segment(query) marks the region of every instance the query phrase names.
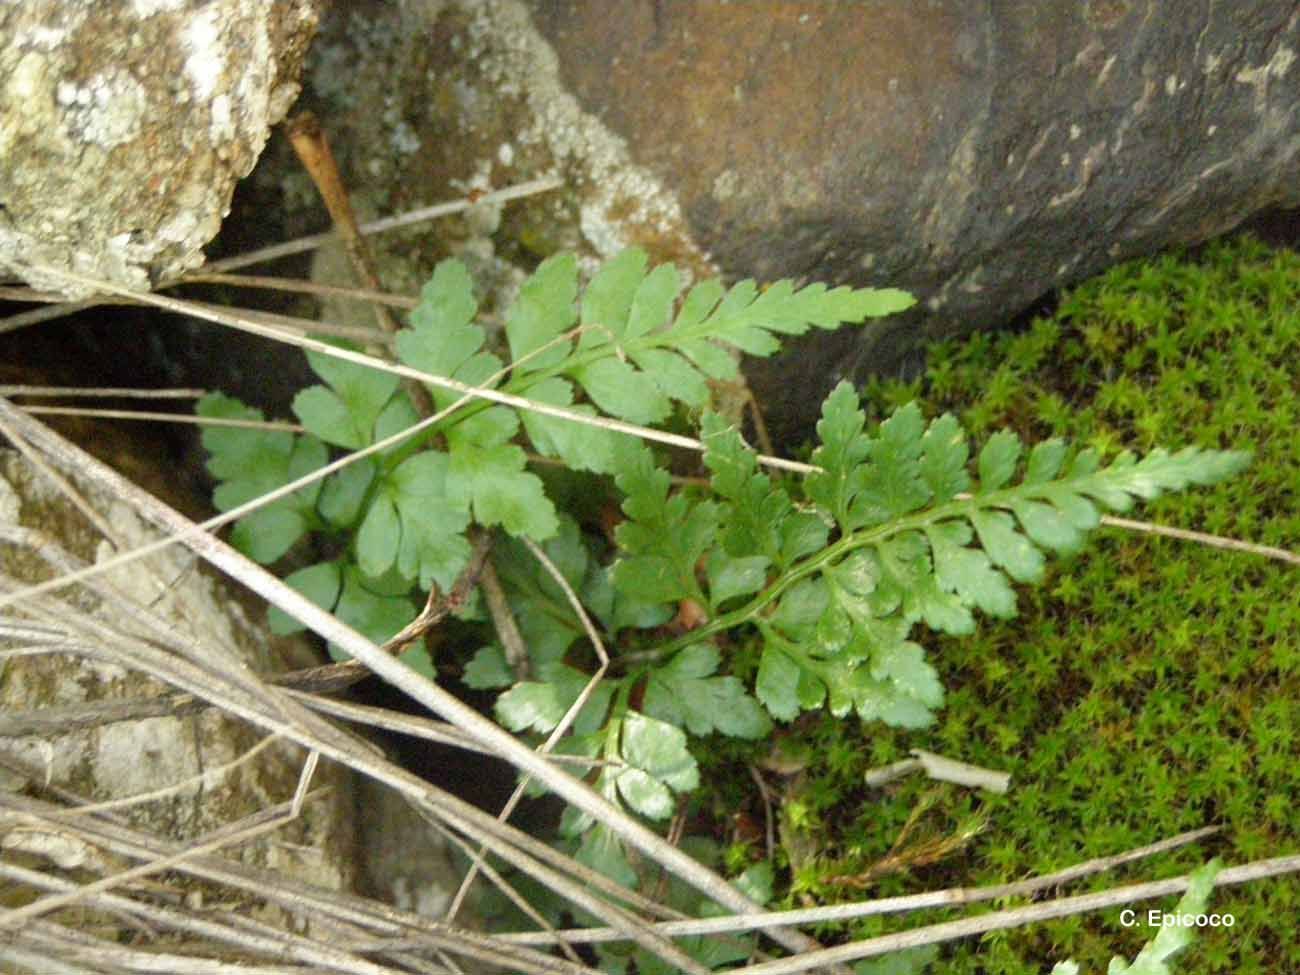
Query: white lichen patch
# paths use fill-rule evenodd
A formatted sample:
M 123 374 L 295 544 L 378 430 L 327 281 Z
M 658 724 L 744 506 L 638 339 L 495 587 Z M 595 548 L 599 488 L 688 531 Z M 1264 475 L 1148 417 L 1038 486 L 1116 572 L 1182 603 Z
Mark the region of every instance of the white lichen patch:
M 720 201 L 726 201 L 736 194 L 740 186 L 740 178 L 738 173 L 733 169 L 728 168 L 719 173 L 715 178 L 712 187 L 715 198 Z
M 185 28 L 183 38 L 188 51 L 184 67 L 199 101 L 207 101 L 216 89 L 225 68 L 227 55 L 226 46 L 222 38 L 218 19 L 219 11 L 215 5 L 194 15 Z
M 1257 113 L 1263 112 L 1267 104 L 1271 80 L 1284 77 L 1296 60 L 1295 50 L 1285 45 L 1279 45 L 1268 61 L 1255 67 L 1239 70 L 1234 78 L 1238 83 L 1247 84 L 1254 88 L 1254 108 Z M 1293 93 L 1289 88 L 1287 92 L 1288 97 L 1293 97 Z
M 148 106 L 148 97 L 143 87 L 127 71 L 109 70 L 81 86 L 65 80 L 56 85 L 56 99 L 65 109 L 63 116 L 69 136 L 109 150 L 133 140 L 142 129 Z
M 182 9 L 185 0 L 131 0 L 132 11 L 137 18 L 144 19 L 163 13 L 173 12 Z

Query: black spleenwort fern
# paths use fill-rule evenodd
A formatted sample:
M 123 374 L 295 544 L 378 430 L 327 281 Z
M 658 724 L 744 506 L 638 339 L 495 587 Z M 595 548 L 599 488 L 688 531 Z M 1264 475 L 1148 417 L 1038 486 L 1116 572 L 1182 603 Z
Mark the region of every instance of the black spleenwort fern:
M 403 364 L 466 383 L 484 384 L 549 405 L 642 424 L 662 423 L 679 403 L 699 419 L 709 486 L 678 488 L 647 446 L 633 437 L 495 403 L 470 404 L 419 438 L 353 465 L 237 523 L 233 541 L 258 561 L 275 562 L 309 531 L 337 537 L 343 554 L 292 573 L 288 583 L 379 642 L 413 619 L 415 590 L 450 586 L 469 559 L 469 525 L 501 528 L 498 564 L 529 652 L 531 679 L 518 682 L 496 643 L 482 648 L 466 666 L 465 682 L 476 688 L 504 688 L 495 706 L 499 722 L 514 731 L 544 734 L 556 727 L 590 679 L 575 646 L 586 637 L 564 595 L 515 538 L 536 539 L 598 620 L 613 653 L 632 649 L 592 695 L 560 748 L 608 760 L 595 784 L 609 799 L 653 820 L 666 820 L 699 779 L 687 734 L 761 738 L 779 721 L 816 707 L 903 727 L 924 727 L 943 702 L 943 684 L 913 634 L 917 622 L 951 635 L 972 633 L 975 610 L 1001 618 L 1016 615 L 1013 582 L 1038 583 L 1047 553 L 1077 552 L 1102 515 L 1189 485 L 1215 483 L 1243 468 L 1246 454 L 1190 448 L 1111 459 L 1049 439 L 1027 451 L 1009 431 L 991 436 L 971 466 L 966 434 L 950 414 L 929 421 L 910 403 L 869 433 L 855 390 L 842 382 L 824 402 L 811 474 L 797 478 L 766 473 L 733 425 L 710 410 L 710 380 L 736 376 L 732 349 L 765 356 L 779 348 L 779 337 L 889 314 L 912 303 L 901 291 L 844 288 L 697 284 L 683 296 L 679 273 L 669 264 L 648 271 L 645 255 L 632 249 L 610 262 L 580 291 L 575 260 L 565 256 L 546 261 L 524 286 L 504 328 L 512 368 L 487 346 L 468 274 L 457 261 L 440 263 L 395 347 Z M 301 392 L 292 405 L 306 434 L 209 427 L 203 435 L 220 509 L 228 509 L 327 463 L 331 447 L 355 451 L 414 424 L 418 417 L 395 376 L 312 352 L 311 365 L 325 383 Z M 575 470 L 612 475 L 624 498 L 614 558 L 599 558 L 572 518 L 557 510 L 529 465 L 524 445 Z M 615 836 L 571 809 L 561 825 L 584 861 L 632 886 L 637 875 Z M 723 634 L 760 641 L 753 687 L 732 673 Z M 686 603 L 702 613 L 700 626 L 669 640 L 652 635 Z M 205 416 L 260 419 L 260 413 L 219 394 L 200 403 Z M 458 397 L 441 387 L 430 388 L 439 409 Z M 420 650 L 407 659 L 430 675 L 428 657 Z M 273 613 L 273 627 L 287 633 L 295 621 Z

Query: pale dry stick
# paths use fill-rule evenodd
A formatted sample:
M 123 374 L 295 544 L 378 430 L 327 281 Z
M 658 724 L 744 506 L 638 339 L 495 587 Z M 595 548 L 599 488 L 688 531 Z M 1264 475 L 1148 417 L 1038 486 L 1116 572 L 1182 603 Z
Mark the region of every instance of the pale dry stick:
M 17 313 L 0 320 L 0 335 L 54 320 L 105 304 L 121 304 L 121 301 L 113 302 L 98 299 L 85 299 L 40 307 Z
M 566 957 L 575 963 L 581 963 L 581 959 L 572 945 L 556 932 L 556 928 L 531 904 L 516 889 L 513 885 L 487 862 L 485 847 L 475 849 L 473 845 L 460 838 L 454 832 L 430 816 L 426 816 L 425 820 L 444 840 L 457 848 L 469 859 L 472 871 L 483 873 L 493 885 L 542 931 L 550 935 L 553 940 L 549 943 L 558 947 Z M 444 923 L 453 924 L 457 906 L 454 901 L 452 906 L 444 913 Z M 460 897 L 469 885 L 467 880 L 461 886 L 456 896 Z
M 318 766 L 320 755 L 319 751 L 311 750 L 305 761 L 295 793 L 291 802 L 291 819 L 297 819 L 308 794 L 308 788 Z
M 101 306 L 141 307 L 149 304 L 140 298 L 117 297 L 112 299 L 100 298 L 80 302 L 55 304 L 15 314 L 0 320 L 0 335 L 13 331 L 59 319 L 78 311 Z M 318 321 L 313 329 L 315 333 L 373 342 L 380 334 L 373 328 Z M 245 314 L 266 324 L 286 324 L 295 328 L 299 319 L 277 313 L 254 309 L 242 309 Z M 197 307 L 219 308 L 215 305 L 195 301 Z
M 599 667 L 539 749 L 540 753 L 549 754 L 567 732 L 603 679 L 610 662 L 604 643 L 577 595 L 563 574 L 539 545 L 525 536 L 522 541 L 561 589 L 581 623 L 596 652 L 599 662 Z M 449 924 L 454 920 L 475 878 L 477 864 L 484 851 L 480 850 L 462 881 L 445 915 L 445 919 Z M 522 799 L 530 780 L 526 775 L 516 786 L 497 818 L 504 823 Z
M 404 733 L 414 733 L 418 736 L 422 729 L 411 725 L 428 724 L 433 724 L 423 719 L 409 718 L 405 716 L 394 716 L 399 719 L 399 723 L 387 722 L 377 722 L 385 727 L 389 727 Z M 340 705 L 334 708 L 325 707 L 326 712 L 332 710 L 341 711 L 344 716 L 351 716 L 355 719 L 351 712 L 356 710 L 373 711 L 378 711 L 378 708 L 363 708 L 353 705 Z M 318 698 L 316 702 L 322 705 L 332 705 L 336 702 L 322 701 Z M 101 803 L 100 807 L 118 805 L 118 803 Z M 68 811 L 68 815 L 78 814 L 80 810 L 74 809 Z M 295 697 L 308 698 L 308 695 L 295 693 Z M 582 761 L 587 761 L 579 757 L 572 757 Z M 458 743 L 463 745 L 463 741 Z
M 93 398 L 104 397 L 142 399 L 199 399 L 208 392 L 203 389 L 178 388 L 150 389 L 135 387 L 65 387 L 31 385 L 8 385 L 0 384 L 0 396 L 11 397 L 17 395 L 35 397 L 88 397 Z
M 384 653 L 379 647 L 216 538 L 197 528 L 194 524 L 90 456 L 0 399 L 0 414 L 21 429 L 28 438 L 132 505 L 142 516 L 201 556 L 369 667 L 372 671 L 434 712 L 462 728 L 519 769 L 535 776 L 543 785 L 606 826 L 619 837 L 705 895 L 738 913 L 755 913 L 761 908 L 715 873 L 664 842 L 662 838 L 615 807 L 580 780 L 575 779 L 448 692 Z M 816 941 L 798 932 L 775 928 L 767 933 L 792 952 L 819 948 Z M 636 927 L 637 941 L 663 957 L 665 949 L 657 937 L 647 937 L 645 925 L 628 915 L 628 923 Z M 581 889 L 569 889 L 566 896 L 589 902 L 581 905 L 599 915 L 611 907 Z M 295 740 L 317 748 L 297 725 L 274 722 Z M 327 757 L 347 756 L 351 764 L 369 759 L 331 744 Z M 338 732 L 326 725 L 314 728 L 322 742 L 329 742 Z M 687 960 L 686 970 L 698 970 L 697 964 L 668 944 L 674 956 Z M 490 836 L 492 828 L 510 829 L 485 816 L 494 826 L 480 828 L 480 836 Z M 270 729 L 269 716 L 258 712 L 253 721 Z M 0 599 L 0 608 L 14 601 L 14 595 Z M 292 703 L 281 695 L 282 707 Z
M 699 452 L 706 448 L 699 440 L 598 416 L 590 416 L 482 387 L 472 387 L 444 377 L 439 377 L 315 341 L 305 336 L 277 335 L 263 327 L 217 310 L 186 307 L 188 303 L 153 295 L 138 295 L 141 301 L 296 345 L 308 349 L 471 396 L 530 411 Z M 1300 556 L 1279 548 L 1258 545 L 1207 534 L 1102 515 L 1102 524 L 1167 535 L 1215 546 L 1240 550 L 1300 565 Z M 820 467 L 760 453 L 756 459 L 765 466 L 804 474 L 819 472 Z M 130 294 L 127 289 L 53 268 L 43 268 L 49 273 L 59 275 L 84 285 L 101 287 L 112 292 Z M 968 498 L 969 495 L 957 494 L 956 498 Z
M 1010 773 L 988 769 L 919 749 L 912 749 L 910 753 L 913 757 L 870 770 L 864 774 L 865 785 L 872 788 L 879 788 L 916 770 L 923 770 L 931 779 L 949 782 L 972 788 L 981 788 L 1004 795 L 1010 784 Z
M 648 932 L 644 923 L 628 912 L 594 896 L 590 890 L 600 890 L 619 898 L 623 888 L 576 863 L 562 863 L 563 869 L 585 873 L 586 888 L 570 882 L 566 877 L 541 864 L 565 859 L 561 855 L 456 798 L 405 773 L 398 774 L 387 762 L 375 767 L 373 755 L 350 746 L 352 740 L 307 712 L 297 712 L 288 698 L 276 703 L 272 690 L 256 683 L 250 688 L 234 674 L 234 685 L 244 693 L 232 695 L 225 690 L 232 674 L 197 668 L 193 651 L 180 658 L 163 652 L 151 642 L 136 641 L 114 655 L 109 649 L 117 635 L 102 621 L 85 617 L 78 624 L 90 634 L 94 643 L 64 646 L 68 652 L 104 657 L 129 668 L 138 669 L 207 699 L 235 715 L 352 766 L 410 795 L 481 843 L 497 843 L 493 850 L 501 857 L 592 914 L 627 931 L 639 945 L 683 971 L 704 975 L 704 970 L 670 942 Z M 178 520 L 185 520 L 123 479 L 118 494 L 138 493 Z M 156 634 L 161 645 L 184 643 L 179 636 L 166 631 Z M 134 610 L 147 623 L 153 618 L 147 611 Z M 266 710 L 258 711 L 249 702 L 260 702 Z M 116 473 L 104 467 L 102 472 L 116 479 Z M 29 603 L 29 613 L 41 608 Z M 211 682 L 214 677 L 223 683 L 215 687 Z
M 1240 551 L 1293 564 L 1300 564 L 1300 555 L 1281 548 L 1265 546 L 1216 535 L 1102 514 L 1100 524 L 1141 532 L 1166 536 L 1199 543 L 1207 546 Z M 971 500 L 974 496 L 964 491 L 953 495 L 957 500 Z
M 477 205 L 503 203 L 560 188 L 564 183 L 560 180 L 552 177 L 534 180 L 487 193 L 473 201 L 462 199 L 416 209 L 400 214 L 363 223 L 358 227 L 362 235 L 376 234 L 455 214 Z M 311 235 L 211 262 L 195 270 L 195 274 L 232 271 L 244 267 L 312 250 L 337 239 L 337 234 L 331 231 Z M 179 282 L 187 280 L 183 275 Z
M 344 324 L 318 319 L 306 319 L 281 313 L 255 309 L 239 309 L 240 313 L 247 316 L 249 320 L 268 327 L 290 330 L 304 330 L 316 335 L 325 335 L 354 340 L 368 346 L 385 344 L 391 340 L 390 336 L 370 326 Z M 219 313 L 227 311 L 225 306 L 185 299 L 196 307 Z M 142 294 L 135 303 L 146 305 L 152 303 Z
M 251 429 L 303 433 L 305 428 L 298 424 L 285 421 L 258 421 L 161 412 L 52 406 L 41 406 L 26 404 L 16 404 L 27 413 L 35 415 L 61 415 L 92 418 L 119 419 L 177 423 L 204 426 Z
M 1218 832 L 1220 827 L 1210 825 L 1118 854 L 1089 860 L 1050 874 L 1009 883 L 977 888 L 956 888 L 829 906 L 779 911 L 747 916 L 742 915 L 662 922 L 655 926 L 661 933 L 675 937 L 749 932 L 763 923 L 782 923 L 793 926 L 844 922 L 864 917 L 908 913 L 916 910 L 959 907 L 987 901 L 1026 896 L 1196 842 Z M 612 928 L 565 929 L 559 933 L 573 942 L 590 943 L 623 940 L 620 932 Z M 517 944 L 546 944 L 544 937 L 535 931 L 498 935 L 502 940 Z
M 91 969 L 72 964 L 65 960 L 54 958 L 44 951 L 36 953 L 17 946 L 0 944 L 0 961 L 16 965 L 21 970 L 40 972 L 44 975 L 105 975 L 105 970 L 101 968 Z M 0 862 L 0 870 L 5 865 Z
M 370 446 L 346 455 L 316 470 L 201 523 L 189 523 L 189 527 L 175 535 L 167 535 L 155 542 L 136 548 L 134 552 L 103 561 L 72 574 L 29 587 L 11 596 L 0 596 L 0 610 L 22 598 L 55 589 L 106 571 L 131 560 L 149 555 L 191 535 L 203 534 L 272 503 L 324 478 L 350 464 L 384 450 L 414 436 L 445 418 L 475 398 L 474 392 L 465 392 L 455 401 L 433 415 Z M 600 418 L 595 418 L 533 403 L 539 412 L 576 417 L 584 422 L 599 421 L 595 425 L 627 427 L 629 431 L 642 430 L 646 436 L 655 439 L 675 439 L 695 443 L 689 439 Z M 492 392 L 485 387 L 515 366 L 506 366 L 488 379 L 483 387 L 473 387 L 401 367 L 401 371 L 417 376 L 484 394 Z M 333 354 L 347 351 L 305 339 L 293 339 L 292 343 Z M 383 369 L 391 372 L 398 368 L 365 356 L 359 357 L 366 362 L 381 363 Z M 0 397 L 0 417 L 5 414 L 6 401 Z M 529 354 L 534 356 L 547 347 L 549 343 Z M 517 397 L 506 397 L 512 401 L 531 402 Z M 348 352 L 345 358 L 355 358 L 358 354 Z
M 0 415 L 0 434 L 7 438 L 31 466 L 55 486 L 96 530 L 120 553 L 129 550 L 127 546 L 107 519 L 100 514 L 71 482 L 47 463 L 27 442 L 4 417 Z
M 0 619 L 0 638 L 23 640 L 28 640 L 38 643 L 52 643 L 64 639 L 65 635 L 62 630 L 51 627 L 44 627 Z M 11 526 L 0 525 L 0 533 Z M 3 540 L 12 540 L 6 536 Z
M 29 286 L 16 284 L 16 279 L 13 283 L 0 285 L 0 301 L 31 302 L 51 302 L 56 303 L 64 300 L 64 296 L 50 292 L 43 291 Z
M 4 417 L 0 415 L 0 434 L 7 438 L 32 467 L 38 471 L 54 485 L 119 554 L 129 551 L 129 546 L 109 521 L 98 512 L 72 483 L 60 473 L 52 468 L 25 440 Z M 171 587 L 154 566 L 145 564 L 144 571 L 157 587 L 156 598 L 160 599 L 171 592 Z
M 382 289 L 377 267 L 366 241 L 360 232 L 352 206 L 327 138 L 315 114 L 308 109 L 290 118 L 286 127 L 292 145 L 303 167 L 307 171 L 324 202 L 355 274 L 366 288 L 377 291 Z M 407 378 L 404 385 L 417 414 L 425 417 L 434 412 L 432 396 L 426 386 Z M 397 333 L 398 325 L 386 306 L 380 303 L 370 303 L 378 329 L 391 337 Z M 377 351 L 373 345 L 367 351 Z
M 250 964 L 244 960 L 233 962 L 162 952 L 154 948 L 130 948 L 46 921 L 38 921 L 32 928 L 14 936 L 65 959 L 87 960 L 96 965 L 94 971 L 100 975 L 111 972 L 154 973 L 164 975 L 302 975 L 303 969 L 297 966 Z M 228 930 L 217 930 L 217 924 L 182 923 L 179 919 L 176 926 L 182 930 L 198 930 L 216 940 L 275 959 L 288 955 L 313 966 L 314 972 L 337 972 L 341 975 L 404 975 L 406 970 L 383 966 L 346 955 L 341 950 L 313 945 L 303 947 L 291 942 L 306 940 L 281 932 L 279 939 L 268 936 L 257 937 Z M 157 913 L 169 919 L 184 917 L 176 911 L 160 907 Z M 42 975 L 56 969 L 41 967 L 34 970 Z M 102 895 L 106 904 L 110 895 Z
M 1300 565 L 1300 554 L 1276 547 L 1261 545 L 1201 532 L 1111 516 L 1102 516 L 1102 523 L 1135 531 L 1161 535 L 1194 542 L 1214 547 L 1244 552 L 1286 562 L 1295 565 Z
M 235 861 L 213 857 L 195 857 L 177 868 L 205 880 L 252 892 L 296 915 L 332 919 L 340 923 L 376 929 L 387 935 L 408 934 L 416 947 L 453 950 L 485 961 L 532 972 L 562 972 L 568 975 L 598 975 L 593 970 L 539 953 L 524 946 L 497 944 L 487 936 L 453 929 L 376 901 L 369 901 L 345 892 L 308 886 Z M 85 827 L 99 831 L 87 834 L 93 844 L 125 857 L 145 858 L 181 848 L 178 843 L 140 835 L 111 821 L 92 819 Z M 274 934 L 274 944 L 295 959 L 320 964 L 323 958 L 309 953 L 318 945 L 278 929 Z M 49 804 L 13 795 L 0 794 L 0 809 L 8 805 L 37 818 L 59 810 Z M 175 926 L 232 942 L 216 928 L 195 928 L 211 916 L 205 912 L 198 920 L 170 920 Z M 133 902 L 122 899 L 104 902 L 128 909 Z M 97 894 L 91 899 L 113 899 L 121 895 Z M 235 944 L 251 948 L 256 945 L 234 939 Z M 0 862 L 0 875 L 10 867 Z M 151 916 L 155 916 L 155 905 L 148 904 Z M 66 891 L 76 885 L 63 881 Z M 355 950 L 367 950 L 369 946 L 361 945 Z M 337 952 L 332 946 L 324 946 L 328 951 Z
M 259 497 L 199 523 L 193 523 L 180 534 L 168 535 L 119 555 L 8 595 L 0 595 L 0 610 L 22 600 L 92 578 L 132 561 L 145 557 L 177 543 L 184 543 L 186 537 L 204 535 L 259 508 L 272 503 L 324 478 L 350 464 L 395 445 L 433 425 L 446 413 L 451 412 L 449 408 L 439 414 L 421 421 L 370 446 L 347 455 Z M 0 417 L 24 414 L 0 397 Z
M 1025 907 L 1005 910 L 977 917 L 932 925 L 905 932 L 877 937 L 793 957 L 732 970 L 734 975 L 792 975 L 829 965 L 846 963 L 923 945 L 937 944 L 985 933 L 1185 892 L 1190 884 L 1190 876 L 1183 876 L 1054 900 Z M 1215 878 L 1216 888 L 1300 871 L 1300 855 L 1265 860 L 1223 869 Z
M 312 180 L 322 198 L 354 271 L 363 286 L 374 291 L 380 290 L 380 282 L 375 262 L 360 232 L 352 206 L 327 138 L 315 114 L 307 109 L 289 119 L 286 126 L 290 141 L 300 162 Z M 382 304 L 374 303 L 373 309 L 378 327 L 384 332 L 395 333 L 397 326 Z
M 453 929 L 375 901 L 369 901 L 341 891 L 310 887 L 234 861 L 200 856 L 181 865 L 179 869 L 209 881 L 243 889 L 274 902 L 293 914 L 327 918 L 379 931 L 388 936 L 404 933 L 415 939 L 417 947 L 445 948 L 508 967 L 512 965 L 527 971 L 573 972 L 594 975 L 586 966 L 575 966 L 522 946 L 498 945 L 486 936 Z M 139 859 L 179 849 L 179 844 L 137 834 L 113 823 L 93 818 L 83 826 L 90 843 L 122 856 Z M 58 807 L 17 796 L 0 794 L 0 808 L 7 806 L 40 818 Z M 14 770 L 30 778 L 32 773 L 19 765 Z M 279 930 L 276 937 L 283 941 L 285 933 Z M 347 947 L 356 946 L 353 938 Z
M 376 943 L 369 932 L 354 925 L 348 925 L 318 916 L 312 919 L 313 935 L 331 943 L 346 945 L 350 950 L 380 963 L 397 964 L 404 975 L 465 975 L 464 971 L 445 950 L 424 945 L 405 951 L 388 951 L 375 947 Z M 254 922 L 240 913 L 228 911 L 221 914 L 232 927 L 244 928 L 254 926 Z M 268 932 L 274 929 L 267 925 Z
M 173 693 L 152 697 L 137 697 L 75 705 L 50 707 L 32 711 L 0 710 L 0 738 L 45 735 L 128 720 L 169 715 L 176 716 L 209 706 L 189 695 Z M 273 675 L 268 679 L 296 700 L 313 710 L 349 721 L 490 755 L 490 751 L 451 725 L 421 717 L 319 696 L 317 692 L 305 692 L 287 682 L 287 678 L 309 671 Z M 16 639 L 33 633 L 41 643 L 0 649 L 0 658 L 67 652 L 66 635 L 49 630 L 15 626 L 0 621 L 0 639 Z M 577 755 L 552 755 L 553 760 L 586 769 L 612 765 L 607 760 Z M 11 540 L 15 536 L 0 525 L 0 540 Z
M 418 299 L 392 293 L 386 291 L 324 284 L 312 281 L 283 277 L 194 272 L 186 276 L 185 283 L 213 283 L 253 289 L 260 289 L 377 303 L 406 310 L 414 309 L 420 303 Z
M 158 858 L 79 887 L 74 891 L 41 899 L 17 908 L 12 908 L 0 914 L 0 928 L 9 928 L 49 912 L 72 904 L 91 894 L 102 892 L 177 866 L 190 857 L 214 852 L 228 846 L 240 844 L 281 827 L 293 819 L 293 809 L 268 815 L 266 811 L 260 811 L 232 824 L 227 824 L 212 831 L 206 838 L 189 845 L 177 854 Z
M 494 754 L 450 724 L 381 708 L 328 698 L 286 687 L 284 692 L 313 710 L 349 721 L 486 755 Z M 583 755 L 551 755 L 552 761 L 587 769 L 623 765 Z M 0 714 L 0 737 L 9 733 L 2 714 Z

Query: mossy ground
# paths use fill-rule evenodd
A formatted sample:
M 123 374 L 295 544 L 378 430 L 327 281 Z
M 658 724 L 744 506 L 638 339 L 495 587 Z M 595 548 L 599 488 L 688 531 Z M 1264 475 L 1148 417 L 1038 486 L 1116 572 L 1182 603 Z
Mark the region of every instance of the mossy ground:
M 1105 527 L 1081 556 L 1055 565 L 1042 588 L 1019 590 L 1020 617 L 1007 623 L 983 618 L 973 638 L 920 634 L 949 691 L 935 726 L 921 734 L 809 715 L 791 733 L 809 759 L 802 773 L 786 780 L 781 864 L 794 860 L 786 904 L 829 903 L 953 886 L 994 884 L 1054 871 L 1213 823 L 1221 834 L 1182 851 L 1130 865 L 1066 889 L 1070 893 L 1184 873 L 1217 854 L 1231 864 L 1296 852 L 1300 787 L 1300 568 L 1264 557 Z M 1065 296 L 1056 313 L 1018 334 L 984 334 L 931 349 L 927 374 L 914 385 L 875 385 L 867 395 L 882 417 L 895 405 L 917 397 L 928 415 L 956 413 L 977 442 L 1006 426 L 1030 443 L 1055 435 L 1114 451 L 1190 444 L 1255 452 L 1248 472 L 1216 489 L 1192 489 L 1136 511 L 1138 518 L 1300 552 L 1300 256 L 1245 238 L 1211 245 L 1202 252 L 1125 265 Z M 1215 891 L 1211 909 L 1234 914 L 1234 928 L 1201 932 L 1182 971 L 1261 973 L 1300 970 L 1300 879 L 1291 876 Z M 944 949 L 939 966 L 944 973 L 1045 973 L 1053 962 L 1073 956 L 1085 972 L 1104 971 L 1112 954 L 1131 956 L 1156 932 L 1142 924 L 1125 928 L 1118 909 L 994 934 Z M 1003 797 L 913 777 L 879 792 L 863 787 L 865 770 L 905 757 L 916 746 L 1012 774 L 1012 789 Z M 761 823 L 763 810 L 746 775 L 714 800 Z M 849 934 L 858 938 L 949 918 L 927 911 L 904 919 L 862 921 Z M 750 846 L 732 845 L 729 861 L 736 868 L 763 846 L 750 832 Z M 879 870 L 912 816 L 898 849 L 904 870 Z M 1137 907 L 1172 908 L 1173 898 Z

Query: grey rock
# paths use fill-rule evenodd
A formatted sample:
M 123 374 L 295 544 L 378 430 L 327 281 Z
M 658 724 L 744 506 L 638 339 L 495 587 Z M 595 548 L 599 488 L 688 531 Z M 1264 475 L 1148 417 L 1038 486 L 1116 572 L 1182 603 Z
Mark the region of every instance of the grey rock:
M 38 287 L 76 299 L 91 291 L 42 268 L 100 278 L 135 289 L 144 289 L 202 263 L 202 247 L 215 236 L 228 209 L 234 185 L 252 169 L 274 123 L 282 119 L 298 93 L 297 77 L 319 17 L 320 0 L 26 0 L 0 8 L 0 265 Z

